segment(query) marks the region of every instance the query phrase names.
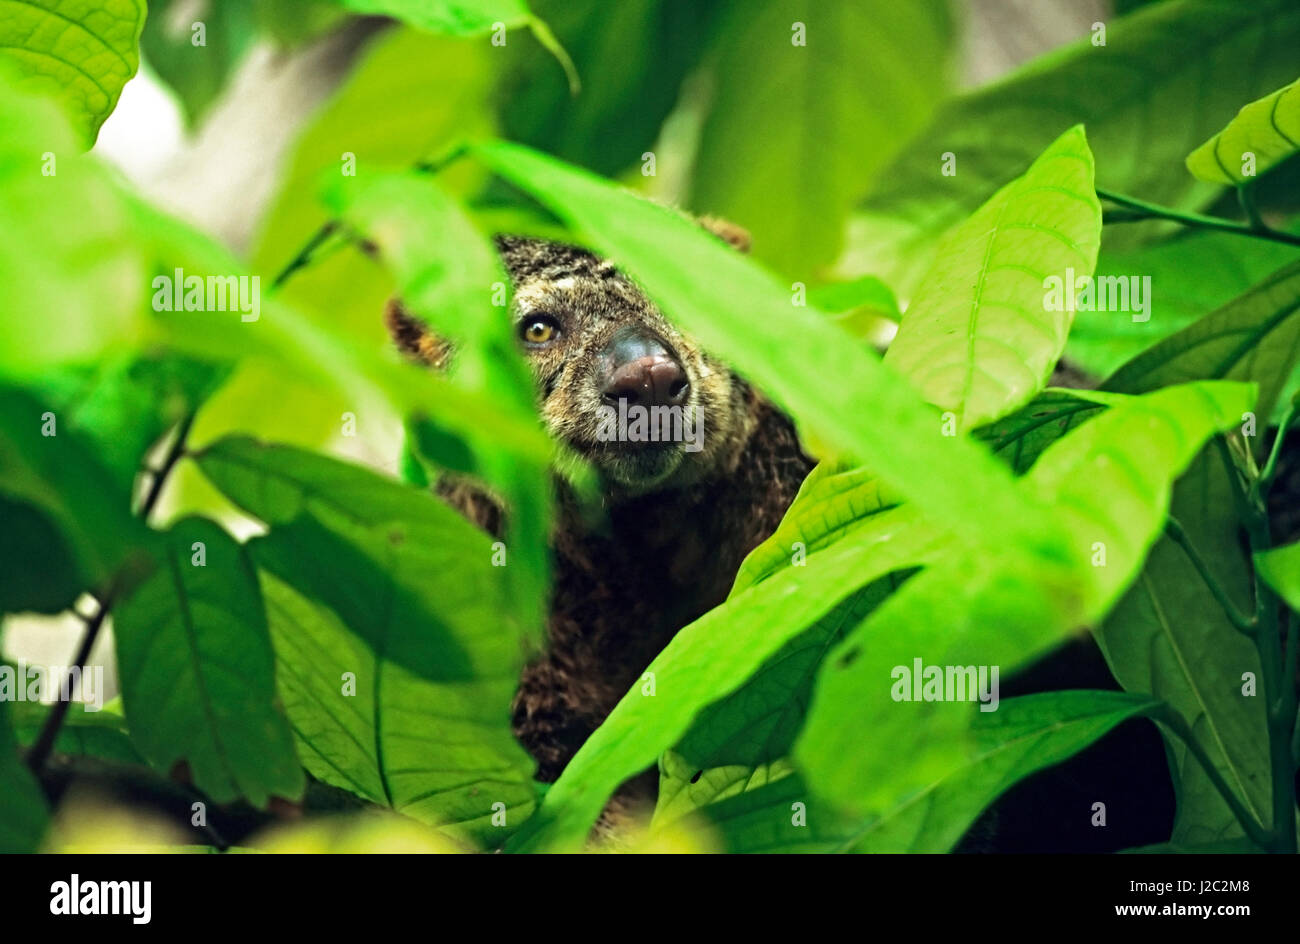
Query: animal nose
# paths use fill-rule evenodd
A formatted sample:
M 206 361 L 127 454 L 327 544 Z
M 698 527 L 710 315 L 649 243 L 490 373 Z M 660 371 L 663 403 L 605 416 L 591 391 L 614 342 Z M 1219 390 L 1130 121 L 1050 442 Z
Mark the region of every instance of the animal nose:
M 620 400 L 627 401 L 628 405 L 653 406 L 680 406 L 685 403 L 689 392 L 689 381 L 683 367 L 660 340 L 638 333 L 624 333 L 613 340 L 606 353 L 607 369 L 603 379 L 601 393 L 606 402 L 613 404 Z

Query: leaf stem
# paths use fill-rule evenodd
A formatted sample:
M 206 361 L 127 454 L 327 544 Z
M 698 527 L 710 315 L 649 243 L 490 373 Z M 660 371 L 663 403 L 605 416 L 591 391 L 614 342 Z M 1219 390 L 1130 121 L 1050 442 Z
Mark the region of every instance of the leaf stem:
M 1259 823 L 1244 806 L 1236 794 L 1223 778 L 1218 769 L 1190 729 L 1183 717 L 1170 706 L 1164 705 L 1153 713 L 1154 717 L 1164 724 L 1180 738 L 1201 765 L 1207 776 L 1225 801 L 1249 838 L 1262 848 L 1268 849 L 1274 846 L 1274 836 Z
M 1279 424 L 1277 433 L 1268 456 L 1257 480 L 1257 489 L 1261 498 L 1266 499 L 1276 473 L 1279 457 L 1281 453 L 1284 439 L 1289 429 L 1300 417 L 1300 396 L 1292 400 L 1285 412 Z
M 279 289 L 295 274 L 314 260 L 316 254 L 338 228 L 338 222 L 334 220 L 329 220 L 316 231 L 293 258 L 273 279 L 271 285 L 271 289 Z
M 1166 523 L 1166 533 L 1175 543 L 1179 545 L 1225 613 L 1232 624 L 1242 634 L 1253 638 L 1258 625 L 1241 611 L 1212 573 L 1207 563 L 1178 520 L 1171 516 Z
M 1162 219 L 1180 223 L 1190 227 L 1222 231 L 1296 246 L 1300 246 L 1300 236 L 1272 229 L 1261 223 L 1248 225 L 1206 215 L 1179 211 L 1099 188 L 1097 196 L 1135 212 L 1108 212 L 1104 218 L 1107 223 L 1133 222 L 1151 219 Z
M 186 441 L 195 419 L 195 411 L 190 410 L 177 425 L 175 435 L 161 466 L 156 470 L 149 470 L 151 477 L 149 488 L 138 512 L 138 516 L 146 524 L 161 495 L 163 487 L 171 472 L 184 453 Z M 61 697 L 55 702 L 25 759 L 29 768 L 39 779 L 52 751 L 71 704 L 71 697 Z M 61 691 L 70 693 L 74 678 L 81 675 L 114 600 L 117 588 L 111 583 L 109 588 L 97 601 L 97 608 L 93 614 L 82 617 L 88 625 Z

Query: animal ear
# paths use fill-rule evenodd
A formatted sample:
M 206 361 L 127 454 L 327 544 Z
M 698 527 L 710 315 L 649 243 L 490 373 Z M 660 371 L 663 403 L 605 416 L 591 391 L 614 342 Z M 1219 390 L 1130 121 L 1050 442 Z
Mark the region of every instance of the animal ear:
M 385 306 L 385 323 L 398 348 L 413 359 L 437 369 L 445 368 L 452 352 L 450 343 L 432 333 L 424 322 L 409 313 L 396 298 L 391 298 Z
M 699 224 L 705 229 L 721 239 L 742 253 L 748 253 L 751 247 L 751 237 L 749 232 L 741 226 L 721 218 L 709 216 L 698 217 Z

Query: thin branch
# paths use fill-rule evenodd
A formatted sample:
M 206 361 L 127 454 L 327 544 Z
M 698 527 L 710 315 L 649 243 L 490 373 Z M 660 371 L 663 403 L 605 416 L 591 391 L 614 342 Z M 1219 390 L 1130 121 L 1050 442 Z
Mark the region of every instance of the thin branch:
M 338 228 L 338 221 L 330 220 L 320 227 L 294 257 L 273 279 L 271 285 L 271 289 L 280 289 L 290 277 L 313 261 L 317 252 L 328 240 Z
M 1265 499 L 1276 475 L 1277 466 L 1284 439 L 1289 429 L 1300 417 L 1300 398 L 1295 398 L 1288 406 L 1279 424 L 1277 433 L 1270 452 L 1259 475 L 1256 488 L 1261 499 Z
M 1189 227 L 1216 230 L 1300 247 L 1300 236 L 1272 229 L 1262 224 L 1258 226 L 1243 224 L 1206 215 L 1179 211 L 1102 189 L 1096 189 L 1099 197 L 1135 212 L 1119 213 L 1111 211 L 1106 214 L 1105 221 L 1111 223 L 1121 223 L 1155 219 L 1169 220 Z
M 69 692 L 69 697 L 56 700 L 26 758 L 28 766 L 39 778 L 52 751 L 71 704 L 70 696 L 73 679 L 82 673 L 112 604 L 116 588 L 110 587 L 98 601 L 98 609 L 88 617 L 78 613 L 87 623 L 87 628 L 61 692 Z M 195 411 L 190 411 L 180 421 L 163 463 L 156 471 L 149 470 L 152 477 L 149 488 L 138 512 L 140 519 L 147 522 L 161 495 L 163 487 L 172 470 L 184 453 L 186 441 L 195 417 Z

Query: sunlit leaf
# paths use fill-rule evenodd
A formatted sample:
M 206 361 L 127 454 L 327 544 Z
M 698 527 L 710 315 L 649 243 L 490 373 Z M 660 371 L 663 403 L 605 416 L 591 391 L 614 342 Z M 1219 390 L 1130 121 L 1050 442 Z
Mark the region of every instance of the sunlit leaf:
M 912 300 L 885 358 L 934 405 L 956 414 L 959 431 L 981 426 L 1024 404 L 1042 388 L 1063 351 L 1075 300 L 1068 296 L 1073 279 L 1091 276 L 1100 240 L 1101 211 L 1093 189 L 1093 162 L 1082 127 L 1075 127 L 1046 149 L 1023 176 L 1008 184 L 941 241 L 936 262 Z M 1048 283 L 1054 279 L 1057 286 L 1054 305 Z
M 1225 127 L 1189 155 L 1186 160 L 1187 167 L 1199 180 L 1238 186 L 1267 171 L 1300 150 L 1300 81 L 1296 81 L 1243 107 Z M 1249 173 L 1243 168 L 1249 158 Z
M 146 16 L 145 0 L 12 0 L 0 22 L 0 55 L 18 68 L 26 88 L 53 95 L 65 102 L 88 144 L 93 142 L 103 121 L 111 114 L 124 85 L 135 73 L 138 66 L 137 45 Z

